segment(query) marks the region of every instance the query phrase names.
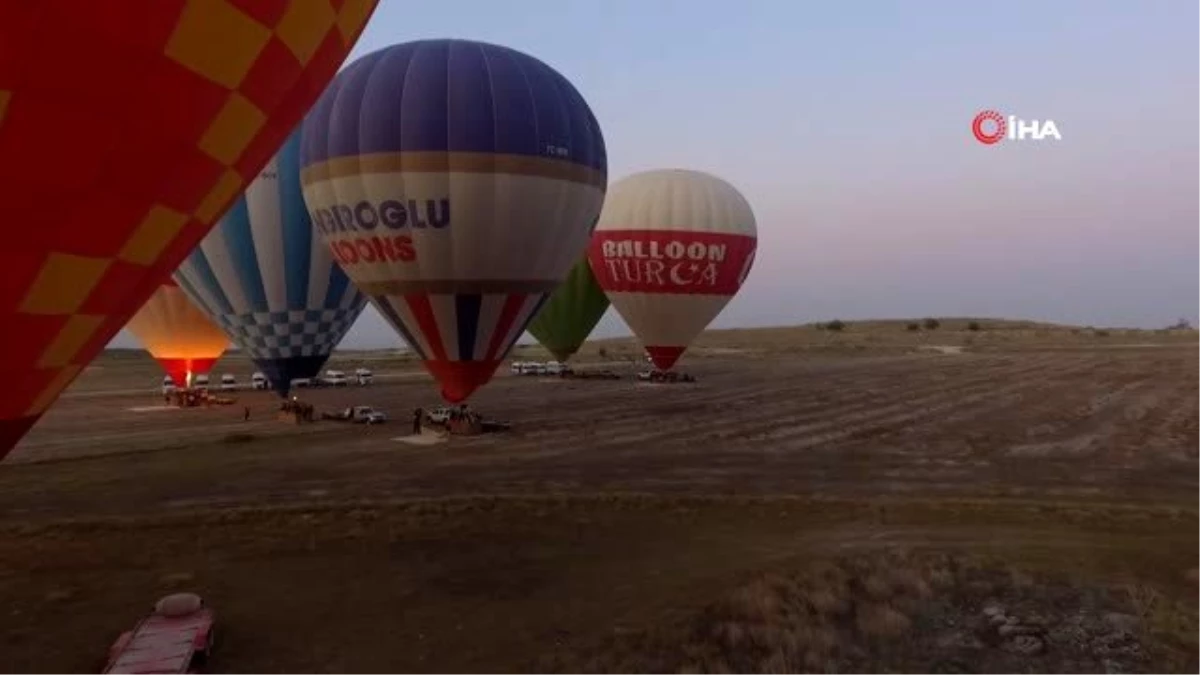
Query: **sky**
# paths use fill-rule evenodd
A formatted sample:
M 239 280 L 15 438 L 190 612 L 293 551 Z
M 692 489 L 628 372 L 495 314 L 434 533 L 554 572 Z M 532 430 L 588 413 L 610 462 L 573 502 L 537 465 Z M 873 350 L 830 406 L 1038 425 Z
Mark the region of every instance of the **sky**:
M 1200 62 L 1197 41 L 1200 6 L 1193 0 L 1100 1 L 819 0 L 437 0 L 382 0 L 349 60 L 393 43 L 453 36 L 502 44 L 538 57 L 574 83 L 600 121 L 608 149 L 610 182 L 639 170 L 673 167 L 704 170 L 728 180 L 747 197 L 756 214 L 760 249 L 748 281 L 712 326 L 786 325 L 825 320 L 928 316 L 1011 317 L 1100 326 L 1162 327 L 1183 316 L 1196 324 L 1200 295 Z M 979 143 L 970 132 L 971 119 L 983 109 L 1057 123 L 1062 141 Z M 355 348 L 397 346 L 400 339 L 370 307 L 341 344 Z M 595 336 L 628 335 L 619 317 L 610 309 Z M 115 344 L 137 344 L 125 334 Z

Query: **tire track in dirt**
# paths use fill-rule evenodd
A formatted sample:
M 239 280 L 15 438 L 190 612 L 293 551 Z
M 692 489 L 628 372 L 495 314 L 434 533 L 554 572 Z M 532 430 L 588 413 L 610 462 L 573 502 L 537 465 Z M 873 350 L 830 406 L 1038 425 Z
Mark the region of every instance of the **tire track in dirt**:
M 963 448 L 962 454 L 972 454 L 972 449 L 983 445 L 994 446 L 1005 438 L 1025 437 L 1032 412 L 1035 420 L 1044 425 L 1048 421 L 1039 414 L 1048 413 L 1057 418 L 1059 405 L 1072 396 L 1092 399 L 1091 391 L 1081 392 L 1079 382 L 1089 382 L 1089 378 L 1074 377 L 1083 373 L 1094 374 L 1093 364 L 1083 360 L 1039 373 L 1039 377 L 1005 385 L 1000 383 L 990 396 L 976 397 L 973 401 L 984 404 L 971 407 L 967 406 L 944 417 L 890 431 L 886 436 L 890 440 L 905 440 L 927 445 L 942 439 L 954 442 Z M 1107 381 L 1095 383 L 1092 389 L 1099 393 L 1109 386 Z M 928 454 L 923 449 L 917 454 Z
M 1156 380 L 1154 389 L 1145 393 L 1130 403 L 1121 416 L 1112 421 L 1109 435 L 1104 444 L 1105 454 L 1127 465 L 1135 464 L 1144 465 L 1166 462 L 1172 464 L 1197 459 L 1197 409 L 1200 399 L 1195 384 L 1189 382 L 1173 383 Z
M 547 434 L 535 439 L 524 438 L 518 443 L 504 442 L 504 462 L 498 462 L 494 447 L 481 451 L 474 443 L 455 453 L 452 461 L 439 461 L 436 466 L 423 468 L 420 477 L 409 475 L 403 489 L 411 489 L 413 482 L 428 482 L 444 485 L 448 482 L 461 482 L 459 470 L 469 465 L 476 479 L 489 485 L 521 483 L 536 479 L 540 484 L 551 484 L 561 480 L 565 485 L 576 485 L 581 480 L 590 480 L 586 474 L 594 470 L 606 475 L 623 473 L 626 466 L 632 471 L 643 470 L 670 469 L 679 463 L 679 456 L 664 444 L 640 443 L 627 452 L 612 452 L 594 443 L 582 444 L 578 430 L 569 433 Z M 936 373 L 926 384 L 925 395 L 944 396 L 947 382 L 960 382 L 959 374 L 979 370 L 969 364 L 954 369 L 951 373 Z M 836 393 L 848 392 L 842 397 L 843 403 L 868 397 L 892 400 L 896 398 L 890 390 L 841 386 L 828 390 Z M 866 375 L 874 380 L 887 379 L 895 390 L 912 389 L 913 378 L 890 378 L 891 373 L 874 372 Z M 826 398 L 807 401 L 816 418 L 827 416 L 831 401 Z M 1005 360 L 999 362 L 1009 371 L 1020 365 L 1020 372 L 1040 368 L 1041 364 Z M 646 427 L 626 416 L 619 429 L 634 427 L 637 431 L 630 436 L 646 437 Z M 724 464 L 722 455 L 709 453 L 699 460 L 709 464 Z M 745 452 L 729 457 L 728 464 L 746 466 L 747 456 Z M 547 452 L 543 445 L 556 444 L 564 450 Z M 630 459 L 628 465 L 620 460 L 624 455 Z M 682 441 L 688 443 L 695 439 L 695 434 Z M 791 399 L 776 397 L 785 405 Z M 809 388 L 805 383 L 793 386 Z M 778 413 L 767 411 L 772 417 Z M 659 431 L 669 435 L 672 431 Z
M 984 370 L 971 377 L 956 381 L 952 386 L 914 390 L 902 399 L 881 407 L 871 407 L 867 404 L 857 405 L 849 409 L 841 408 L 829 410 L 822 421 L 799 425 L 791 424 L 761 436 L 749 436 L 748 441 L 763 440 L 786 444 L 788 451 L 819 446 L 832 440 L 851 438 L 872 428 L 902 425 L 960 406 L 964 401 L 982 400 L 990 395 L 992 384 L 999 377 L 1023 379 L 1030 373 L 1045 372 L 1045 367 L 1038 364 L 1030 364 L 1022 367 L 1000 372 Z M 817 432 L 836 427 L 844 427 L 839 431 L 823 434 Z M 800 442 L 795 440 L 806 436 L 811 438 Z
M 913 359 L 893 360 L 882 369 L 863 370 L 861 363 L 851 367 L 811 369 L 789 369 L 781 375 L 779 369 L 765 370 L 762 380 L 755 379 L 746 383 L 729 384 L 717 378 L 706 378 L 696 389 L 691 385 L 669 385 L 631 390 L 624 388 L 609 392 L 612 396 L 603 402 L 588 401 L 588 413 L 591 418 L 620 417 L 622 422 L 644 418 L 664 419 L 662 409 L 665 405 L 697 411 L 725 404 L 729 407 L 752 407 L 758 403 L 794 393 L 811 393 L 814 383 L 834 379 L 849 372 L 853 379 L 841 386 L 858 388 L 888 377 L 913 372 Z M 552 414 L 522 417 L 523 425 L 553 427 L 548 425 L 562 416 Z M 637 411 L 630 411 L 630 397 L 637 397 Z M 653 400 L 651 392 L 663 394 L 659 400 Z M 776 384 L 784 384 L 784 388 L 775 388 Z M 747 373 L 735 373 L 741 377 Z M 953 364 L 965 369 L 962 364 Z
M 808 414 L 798 419 L 794 418 L 796 409 L 781 398 L 778 406 L 760 410 L 756 415 L 733 418 L 737 430 L 726 431 L 726 438 L 737 435 L 745 443 L 782 442 L 820 430 L 844 424 L 847 418 L 859 417 L 867 421 L 929 402 L 952 398 L 967 392 L 976 391 L 996 377 L 997 373 L 987 370 L 972 377 L 953 380 L 922 383 L 923 387 L 913 390 L 911 381 L 900 383 L 887 390 L 862 391 L 856 390 L 854 396 L 839 406 L 837 402 L 814 401 L 802 410 Z M 605 450 L 611 447 L 649 441 L 674 433 L 674 429 L 648 430 L 645 426 L 622 433 L 615 433 L 591 446 L 598 450 Z M 707 423 L 693 424 L 687 427 L 688 435 L 677 442 L 689 445 L 715 434 L 715 430 L 729 425 L 730 419 L 722 418 Z M 737 433 L 747 427 L 766 426 L 766 422 L 783 417 L 788 418 L 787 426 L 779 426 L 760 434 Z M 1032 363 L 1009 369 L 1004 374 L 1017 377 L 1044 369 L 1040 363 Z M 893 394 L 898 390 L 908 391 L 903 400 L 881 407 L 875 405 L 882 400 L 897 400 Z M 812 422 L 798 425 L 794 422 Z
M 1171 410 L 1162 421 L 1163 433 L 1158 436 L 1152 446 L 1160 452 L 1163 456 L 1178 460 L 1193 461 L 1197 460 L 1200 447 L 1200 433 L 1198 433 L 1198 418 L 1197 411 L 1200 406 L 1200 395 L 1194 382 L 1184 391 L 1180 392 L 1177 403 L 1172 405 Z
M 892 381 L 892 376 L 910 371 L 906 370 L 863 373 L 861 379 L 820 387 L 811 380 L 799 382 L 780 381 L 783 387 L 769 389 L 766 394 L 761 383 L 744 387 L 722 388 L 707 391 L 703 394 L 673 397 L 667 404 L 679 410 L 670 415 L 662 413 L 661 404 L 641 406 L 632 410 L 628 399 L 597 407 L 595 411 L 589 408 L 589 422 L 583 429 L 585 437 L 601 426 L 623 430 L 632 429 L 643 435 L 649 427 L 657 429 L 655 436 L 668 436 L 686 429 L 690 438 L 723 425 L 732 417 L 744 421 L 748 417 L 739 412 L 749 409 L 758 409 L 758 415 L 749 417 L 755 422 L 777 415 L 777 408 L 766 408 L 750 403 L 747 399 L 766 399 L 785 406 L 795 405 L 797 394 L 802 396 L 800 402 L 812 409 L 824 408 L 844 402 L 878 395 L 880 386 L 871 386 L 880 380 L 889 381 L 889 387 L 897 391 L 909 386 L 905 381 Z M 522 435 L 523 444 L 557 442 L 581 435 L 579 424 L 557 426 Z M 709 421 L 697 424 L 698 417 Z
M 742 427 L 780 416 L 780 409 L 792 412 L 825 410 L 832 406 L 849 404 L 857 401 L 887 397 L 891 391 L 904 389 L 907 383 L 893 383 L 884 391 L 881 386 L 843 386 L 818 389 L 811 381 L 781 389 L 774 389 L 768 396 L 775 406 L 731 405 L 725 399 L 732 397 L 736 400 L 738 393 L 728 394 L 719 393 L 705 397 L 706 408 L 699 408 L 695 398 L 684 399 L 678 403 L 696 410 L 692 414 L 669 417 L 652 407 L 619 415 L 611 425 L 618 438 L 647 438 L 673 437 L 684 431 L 683 442 L 708 435 L 724 439 L 734 434 L 720 431 L 732 418 Z M 886 374 L 872 374 L 867 383 L 886 377 Z M 750 390 L 756 397 L 761 396 L 762 386 Z M 746 409 L 758 410 L 754 415 L 739 414 Z M 557 441 L 562 434 L 553 434 L 554 437 L 537 439 Z M 799 400 L 791 394 L 802 394 Z M 612 441 L 615 437 L 610 435 L 607 441 Z
M 1063 412 L 1056 412 L 1049 403 L 1045 403 L 1037 409 L 1049 415 L 1052 421 L 1033 427 L 1026 427 L 1026 442 L 995 447 L 996 454 L 1009 457 L 1062 456 L 1082 457 L 1093 455 L 1100 451 L 1099 445 L 1117 426 L 1119 417 L 1118 411 L 1125 409 L 1131 397 L 1153 385 L 1153 381 L 1141 377 L 1127 377 L 1125 381 L 1114 381 L 1097 395 L 1093 395 L 1085 404 Z

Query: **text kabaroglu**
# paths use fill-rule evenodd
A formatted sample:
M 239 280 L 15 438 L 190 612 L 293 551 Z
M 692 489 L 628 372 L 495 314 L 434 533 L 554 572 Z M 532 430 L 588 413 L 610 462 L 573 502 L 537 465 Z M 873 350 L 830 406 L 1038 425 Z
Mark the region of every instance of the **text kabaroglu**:
M 409 228 L 422 229 L 426 228 L 441 229 L 449 226 L 451 218 L 450 199 L 445 199 L 409 200 L 385 200 L 377 205 L 367 200 L 360 201 L 353 205 L 336 204 L 326 208 L 317 208 L 311 213 L 312 221 L 321 232 L 328 235 L 341 232 L 370 231 L 381 227 L 394 230 Z

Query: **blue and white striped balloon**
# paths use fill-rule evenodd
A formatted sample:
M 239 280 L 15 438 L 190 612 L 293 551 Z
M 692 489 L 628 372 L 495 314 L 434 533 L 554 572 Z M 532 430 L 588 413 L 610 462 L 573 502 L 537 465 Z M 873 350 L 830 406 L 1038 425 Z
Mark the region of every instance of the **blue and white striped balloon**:
M 250 356 L 280 394 L 285 396 L 293 379 L 314 377 L 365 307 L 366 299 L 348 279 L 314 229 L 302 195 L 299 173 L 299 135 L 295 131 L 233 206 L 175 273 L 177 283 L 226 333 L 234 344 Z

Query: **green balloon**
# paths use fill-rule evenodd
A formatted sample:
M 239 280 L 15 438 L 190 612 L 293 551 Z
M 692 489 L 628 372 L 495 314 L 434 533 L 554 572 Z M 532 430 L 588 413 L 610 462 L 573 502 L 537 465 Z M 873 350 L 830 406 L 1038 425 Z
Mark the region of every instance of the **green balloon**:
M 577 351 L 606 312 L 610 303 L 594 276 L 586 255 L 574 266 L 566 279 L 549 298 L 527 329 L 539 342 L 560 361 L 565 361 Z

